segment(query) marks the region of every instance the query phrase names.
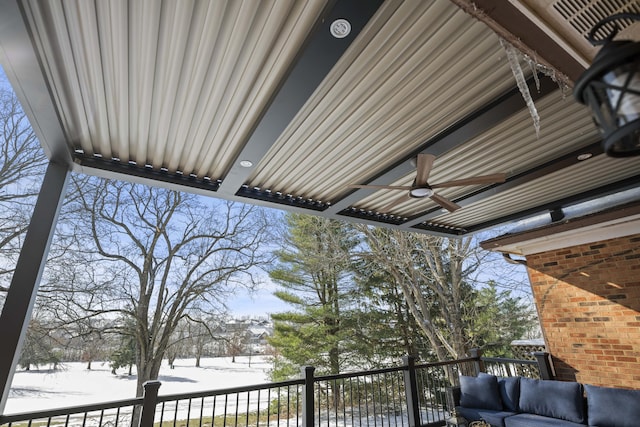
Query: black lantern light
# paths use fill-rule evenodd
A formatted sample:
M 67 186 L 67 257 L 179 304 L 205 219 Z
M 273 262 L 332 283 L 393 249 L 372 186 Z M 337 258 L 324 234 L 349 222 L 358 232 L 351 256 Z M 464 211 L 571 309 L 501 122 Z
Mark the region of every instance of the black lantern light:
M 602 131 L 604 150 L 609 156 L 618 157 L 640 156 L 640 43 L 627 40 L 613 40 L 619 30 L 618 26 L 610 23 L 619 20 L 640 20 L 640 14 L 622 13 L 605 18 L 596 24 L 588 35 L 589 41 L 594 45 L 603 45 L 590 67 L 580 77 L 574 86 L 574 96 L 576 100 L 590 107 L 596 123 Z M 608 23 L 609 34 L 602 38 L 596 39 L 598 31 Z

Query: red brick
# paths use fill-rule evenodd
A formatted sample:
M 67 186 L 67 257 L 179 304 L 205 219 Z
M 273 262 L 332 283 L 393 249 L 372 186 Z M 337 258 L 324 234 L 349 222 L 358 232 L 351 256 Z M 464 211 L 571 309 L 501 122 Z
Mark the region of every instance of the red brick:
M 556 371 L 560 379 L 584 381 L 592 384 L 634 388 L 640 389 L 640 290 L 640 234 L 586 244 L 527 256 L 528 273 L 546 341 L 556 363 Z

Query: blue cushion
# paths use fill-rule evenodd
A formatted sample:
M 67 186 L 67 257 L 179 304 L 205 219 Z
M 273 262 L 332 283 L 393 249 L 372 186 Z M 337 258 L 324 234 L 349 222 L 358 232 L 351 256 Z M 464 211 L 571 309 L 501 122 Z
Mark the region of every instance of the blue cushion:
M 587 399 L 589 424 L 598 427 L 635 427 L 640 425 L 640 390 L 632 390 L 593 386 L 585 384 Z
M 512 411 L 518 411 L 519 409 L 518 405 L 519 401 L 520 389 L 520 377 L 507 377 L 503 378 L 499 378 L 498 383 L 503 405 L 505 410 Z
M 577 423 L 569 421 L 532 414 L 521 413 L 504 419 L 505 427 L 585 427 L 585 425 L 581 423 Z
M 460 405 L 465 407 L 474 408 L 486 409 L 499 411 L 503 409 L 498 386 L 497 377 L 490 375 L 476 377 L 464 376 L 460 376 Z
M 456 409 L 457 413 L 470 422 L 483 420 L 492 426 L 499 427 L 505 427 L 504 419 L 516 414 L 515 412 L 503 411 L 498 411 L 475 408 L 469 408 L 458 406 Z
M 585 423 L 585 414 L 584 401 L 582 387 L 581 383 L 546 380 L 538 380 L 526 378 L 521 378 L 520 383 L 520 394 L 519 405 L 520 411 L 543 416 L 561 419 L 578 423 Z
M 520 377 L 497 377 L 499 390 L 504 410 L 508 411 L 517 412 L 518 410 L 518 406 L 520 390 L 520 385 L 519 383 Z M 480 373 L 480 376 L 487 376 L 491 374 Z

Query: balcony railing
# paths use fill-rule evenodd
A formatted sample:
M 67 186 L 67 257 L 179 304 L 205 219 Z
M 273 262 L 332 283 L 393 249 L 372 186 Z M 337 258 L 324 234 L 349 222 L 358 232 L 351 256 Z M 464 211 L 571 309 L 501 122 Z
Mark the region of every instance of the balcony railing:
M 437 363 L 417 364 L 414 357 L 404 357 L 402 365 L 383 369 L 316 377 L 313 367 L 304 367 L 302 378 L 289 381 L 208 391 L 158 396 L 160 381 L 146 382 L 143 397 L 97 404 L 18 414 L 0 415 L 0 427 L 249 427 L 419 427 L 444 426 L 449 413 L 446 396 L 448 387 L 458 384 L 459 375 L 475 375 L 482 370 L 506 376 L 519 375 L 550 379 L 551 371 L 548 354 L 542 352 L 536 362 L 511 359 L 482 358 L 477 352 L 470 358 Z

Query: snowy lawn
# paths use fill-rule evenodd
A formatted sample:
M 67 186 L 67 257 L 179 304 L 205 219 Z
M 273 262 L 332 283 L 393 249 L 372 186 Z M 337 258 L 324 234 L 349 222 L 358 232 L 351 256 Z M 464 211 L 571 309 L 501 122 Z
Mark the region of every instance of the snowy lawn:
M 26 371 L 18 370 L 14 375 L 10 395 L 5 408 L 5 414 L 18 413 L 126 399 L 135 397 L 136 375 L 128 376 L 125 369 L 118 370 L 118 375 L 112 375 L 108 363 L 93 362 L 91 371 L 86 369 L 86 363 L 73 362 L 63 364 L 55 371 L 48 369 Z M 201 359 L 201 368 L 195 368 L 195 359 L 183 359 L 175 361 L 175 369 L 170 369 L 164 361 L 159 378 L 162 384 L 159 391 L 159 395 L 194 392 L 265 383 L 269 382 L 267 371 L 272 367 L 266 356 L 252 356 L 250 366 L 248 357 L 236 357 L 236 362 L 232 363 L 230 357 Z
M 108 363 L 95 362 L 89 372 L 85 363 L 67 363 L 56 371 L 46 370 L 19 371 L 15 374 L 9 399 L 4 414 L 13 414 L 135 398 L 136 376 L 127 376 L 125 370 L 119 370 L 118 375 L 112 375 Z M 195 359 L 177 360 L 173 370 L 164 364 L 159 379 L 162 384 L 159 391 L 160 396 L 172 394 L 197 392 L 268 383 L 267 371 L 272 367 L 266 356 L 253 356 L 249 367 L 249 357 L 237 357 L 235 363 L 231 363 L 231 358 L 212 358 L 202 359 L 200 368 L 195 367 Z M 263 411 L 270 406 L 276 394 L 252 392 L 251 396 L 243 393 L 227 399 L 187 400 L 169 402 L 167 408 L 162 404 L 156 408 L 155 422 L 162 420 L 171 424 L 173 420 L 198 419 L 202 413 L 208 420 L 203 425 L 211 426 L 212 413 L 225 425 L 232 426 L 234 414 L 254 413 L 258 410 Z M 353 407 L 345 407 L 338 411 L 331 410 L 323 403 L 322 410 L 318 407 L 318 424 L 330 427 L 369 426 L 404 427 L 408 425 L 406 405 L 401 402 L 397 405 L 374 392 L 361 400 Z M 97 427 L 102 417 L 95 412 L 85 419 L 82 414 L 73 415 L 69 421 L 70 426 Z M 445 419 L 447 414 L 437 405 L 421 408 L 423 422 L 431 422 Z M 234 415 L 241 426 L 258 425 L 265 426 L 278 425 L 278 419 L 271 418 L 268 423 L 262 418 L 249 421 Z M 286 425 L 297 426 L 303 421 L 300 416 L 292 415 Z M 64 418 L 49 422 L 52 427 L 65 426 Z M 119 420 L 126 426 L 131 414 L 123 412 Z M 231 418 L 222 421 L 221 414 L 228 413 Z M 287 416 L 282 412 L 280 422 Z M 179 426 L 187 426 L 185 422 L 180 422 Z

